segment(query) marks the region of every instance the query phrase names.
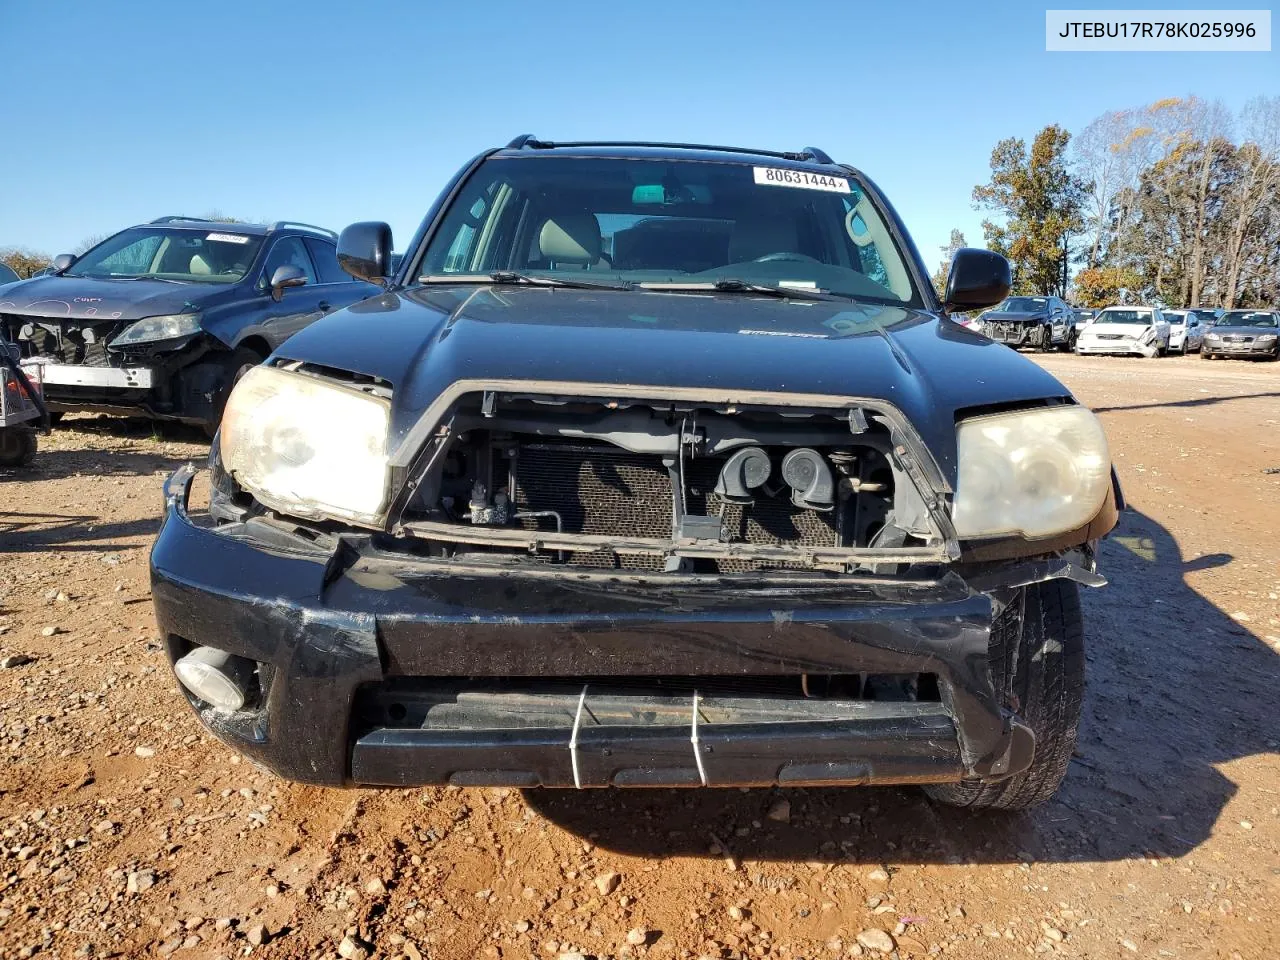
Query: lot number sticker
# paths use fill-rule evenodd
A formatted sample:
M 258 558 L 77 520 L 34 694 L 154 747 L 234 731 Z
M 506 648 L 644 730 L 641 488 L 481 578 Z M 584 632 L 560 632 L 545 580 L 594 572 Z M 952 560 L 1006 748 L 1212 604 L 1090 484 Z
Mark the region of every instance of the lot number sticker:
M 206 235 L 206 240 L 210 241 L 239 244 L 244 244 L 249 243 L 249 236 L 221 233 L 210 233 Z
M 753 167 L 755 184 L 809 189 L 846 194 L 852 193 L 848 181 L 844 178 L 787 169 L 763 167 Z

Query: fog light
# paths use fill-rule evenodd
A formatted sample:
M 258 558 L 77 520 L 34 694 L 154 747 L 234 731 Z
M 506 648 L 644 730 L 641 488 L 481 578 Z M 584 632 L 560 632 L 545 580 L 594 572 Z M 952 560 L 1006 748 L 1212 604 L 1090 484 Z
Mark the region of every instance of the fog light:
M 219 710 L 234 711 L 242 709 L 247 699 L 256 664 L 251 661 L 211 647 L 198 647 L 177 661 L 174 668 L 176 676 L 185 688 L 198 698 Z

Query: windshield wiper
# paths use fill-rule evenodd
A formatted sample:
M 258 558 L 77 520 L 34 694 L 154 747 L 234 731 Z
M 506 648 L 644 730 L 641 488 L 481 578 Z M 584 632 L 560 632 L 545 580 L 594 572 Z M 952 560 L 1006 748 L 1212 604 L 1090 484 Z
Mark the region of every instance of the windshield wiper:
M 724 278 L 712 282 L 690 283 L 671 282 L 667 283 L 638 283 L 640 289 L 671 292 L 721 292 L 758 294 L 783 299 L 813 300 L 820 301 L 843 300 L 847 298 L 814 288 L 778 286 L 756 283 L 736 278 Z
M 478 275 L 429 275 L 420 277 L 419 282 L 427 284 L 468 283 L 482 283 L 500 285 L 525 285 L 560 288 L 626 291 L 633 289 L 633 284 L 625 282 L 618 284 L 532 275 L 509 271 L 496 271 L 488 274 Z

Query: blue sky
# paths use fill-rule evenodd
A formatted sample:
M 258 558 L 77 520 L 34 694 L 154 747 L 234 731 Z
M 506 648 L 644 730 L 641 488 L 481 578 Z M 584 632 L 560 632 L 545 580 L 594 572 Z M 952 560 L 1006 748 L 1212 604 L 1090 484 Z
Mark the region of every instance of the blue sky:
M 1025 136 L 1054 121 L 1076 131 L 1103 111 L 1193 93 L 1236 109 L 1254 94 L 1280 94 L 1280 53 L 1045 53 L 1043 4 L 756 2 L 527 3 L 349 2 L 257 2 L 74 4 L 54 10 L 43 0 L 0 0 L 0 247 L 22 244 L 54 255 L 85 239 L 163 214 L 221 212 L 244 218 L 297 219 L 339 228 L 356 219 L 386 219 L 402 247 L 448 176 L 474 153 L 528 131 L 547 139 L 656 139 L 794 149 L 813 144 L 860 167 L 887 191 L 932 269 L 953 225 L 981 243 L 980 217 L 968 200 L 974 184 L 986 179 L 991 146 L 1003 136 Z

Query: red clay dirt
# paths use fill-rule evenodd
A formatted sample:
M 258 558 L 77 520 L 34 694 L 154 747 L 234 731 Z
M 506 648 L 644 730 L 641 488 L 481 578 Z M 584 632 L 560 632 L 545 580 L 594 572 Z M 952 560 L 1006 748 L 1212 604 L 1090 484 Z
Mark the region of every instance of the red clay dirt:
M 1090 651 L 1086 721 L 1067 783 L 1055 800 L 1026 815 L 976 815 L 933 806 L 913 789 L 600 792 L 455 790 L 337 791 L 288 785 L 258 770 L 206 735 L 176 690 L 160 650 L 147 589 L 146 552 L 157 525 L 164 474 L 208 450 L 195 436 L 138 423 L 73 416 L 43 444 L 34 468 L 0 475 L 0 659 L 27 654 L 33 662 L 0 669 L 0 957 L 397 957 L 469 960 L 474 957 L 831 958 L 881 955 L 1001 958 L 1040 954 L 1093 958 L 1264 958 L 1280 949 L 1280 656 L 1280 364 L 1210 363 L 1191 357 L 1145 361 L 1050 355 L 1039 359 L 1102 415 L 1131 507 L 1101 556 L 1111 587 L 1085 593 Z

